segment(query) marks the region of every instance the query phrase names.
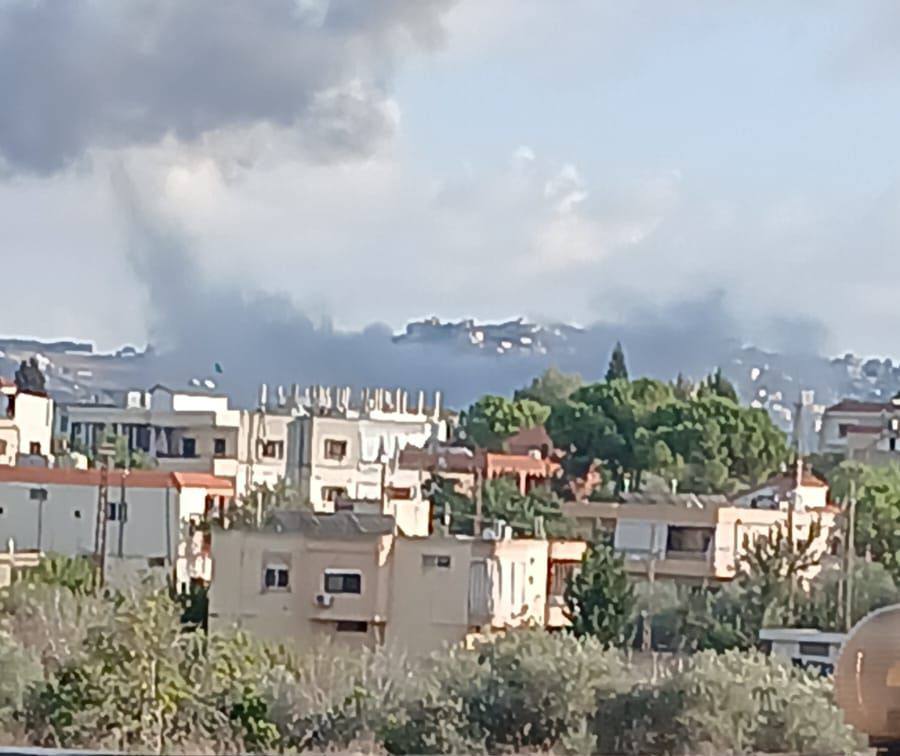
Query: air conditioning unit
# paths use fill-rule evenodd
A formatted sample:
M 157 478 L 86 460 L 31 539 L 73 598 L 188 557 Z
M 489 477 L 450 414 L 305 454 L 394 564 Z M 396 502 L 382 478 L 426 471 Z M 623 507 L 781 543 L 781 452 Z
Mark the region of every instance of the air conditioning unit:
M 317 594 L 315 598 L 315 602 L 316 606 L 324 608 L 329 608 L 333 605 L 334 597 L 328 594 Z

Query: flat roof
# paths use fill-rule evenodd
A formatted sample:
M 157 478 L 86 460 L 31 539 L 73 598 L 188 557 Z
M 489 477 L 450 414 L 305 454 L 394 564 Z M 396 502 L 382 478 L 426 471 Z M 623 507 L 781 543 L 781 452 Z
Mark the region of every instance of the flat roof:
M 234 484 L 230 479 L 215 476 L 209 473 L 189 472 L 172 472 L 156 470 L 134 470 L 127 472 L 120 470 L 109 470 L 107 479 L 110 486 L 121 486 L 124 481 L 125 488 L 176 488 L 180 490 L 186 488 L 202 488 L 226 492 L 233 496 Z M 14 467 L 0 466 L 0 483 L 29 483 L 39 485 L 82 486 L 99 486 L 101 482 L 101 470 L 96 468 L 84 470 L 80 469 L 35 467 L 20 466 Z
M 813 628 L 762 628 L 759 633 L 759 639 L 770 641 L 783 641 L 816 642 L 834 644 L 840 644 L 844 642 L 847 636 L 842 633 L 820 631 Z

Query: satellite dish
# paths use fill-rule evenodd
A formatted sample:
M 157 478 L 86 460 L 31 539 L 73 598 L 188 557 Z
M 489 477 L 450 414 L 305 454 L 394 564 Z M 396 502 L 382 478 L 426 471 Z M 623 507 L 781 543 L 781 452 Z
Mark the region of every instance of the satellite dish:
M 216 387 L 216 383 L 212 380 L 211 379 L 208 379 L 204 380 L 203 385 L 208 389 L 213 389 Z
M 201 385 L 200 380 L 197 378 L 192 378 L 189 382 L 191 386 L 198 387 Z

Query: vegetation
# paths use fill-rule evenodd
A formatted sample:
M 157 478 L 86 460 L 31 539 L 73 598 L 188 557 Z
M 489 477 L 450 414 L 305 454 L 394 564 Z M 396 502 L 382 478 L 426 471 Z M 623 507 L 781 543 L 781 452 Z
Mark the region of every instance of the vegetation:
M 629 376 L 626 364 L 624 352 L 621 342 L 617 342 L 615 345 L 611 355 L 607 371 L 605 375 L 606 382 L 610 382 L 618 380 L 628 381 Z
M 241 633 L 187 632 L 179 620 L 180 609 L 167 594 L 144 587 L 118 594 L 78 594 L 55 578 L 52 582 L 21 581 L 0 593 L 0 727 L 6 740 L 29 745 L 145 753 L 343 751 L 439 753 L 550 751 L 561 753 L 662 753 L 748 751 L 848 752 L 859 746 L 859 738 L 842 723 L 826 685 L 797 670 L 755 654 L 699 655 L 653 684 L 646 682 L 617 650 L 606 648 L 597 637 L 523 629 L 485 640 L 470 650 L 455 647 L 415 663 L 383 651 L 348 654 L 328 645 L 300 653 L 256 641 Z
M 580 375 L 563 373 L 556 368 L 550 367 L 541 376 L 534 378 L 528 387 L 517 390 L 514 395 L 514 400 L 531 400 L 550 408 L 565 403 L 573 393 L 583 385 L 583 381 Z
M 460 438 L 468 444 L 477 447 L 494 451 L 502 450 L 504 441 L 520 430 L 541 425 L 546 421 L 550 413 L 550 409 L 534 400 L 525 398 L 511 401 L 503 397 L 488 395 L 480 399 L 460 416 Z
M 564 594 L 572 631 L 579 636 L 591 635 L 605 646 L 622 645 L 628 636 L 635 604 L 634 588 L 627 576 L 623 560 L 609 544 L 599 543 L 592 546 L 585 552 L 580 569 L 572 576 Z
M 784 434 L 775 427 L 765 411 L 743 407 L 729 397 L 725 379 L 712 377 L 697 391 L 678 399 L 675 386 L 647 378 L 628 381 L 620 379 L 585 386 L 573 392 L 566 403 L 553 408 L 547 423 L 548 430 L 556 446 L 566 451 L 562 466 L 569 477 L 580 477 L 593 467 L 599 466 L 618 492 L 628 486 L 637 491 L 648 473 L 678 482 L 680 490 L 700 493 L 731 492 L 741 486 L 757 483 L 780 468 L 787 461 L 788 451 Z
M 311 509 L 309 503 L 301 497 L 298 491 L 287 484 L 286 480 L 282 478 L 273 486 L 264 483 L 253 486 L 250 491 L 235 500 L 226 511 L 225 516 L 229 527 L 236 528 L 251 529 L 268 525 L 274 512 L 287 509 Z
M 523 495 L 514 481 L 502 478 L 483 482 L 481 487 L 482 507 L 482 522 L 485 527 L 492 527 L 495 522 L 503 521 L 512 528 L 515 536 L 528 537 L 542 534 L 551 538 L 568 537 L 574 533 L 575 523 L 562 513 L 562 501 L 547 486 L 539 486 Z M 476 504 L 473 496 L 467 496 L 456 492 L 451 481 L 437 478 L 431 494 L 435 519 L 440 523 L 449 518 L 451 534 L 472 535 L 476 514 Z

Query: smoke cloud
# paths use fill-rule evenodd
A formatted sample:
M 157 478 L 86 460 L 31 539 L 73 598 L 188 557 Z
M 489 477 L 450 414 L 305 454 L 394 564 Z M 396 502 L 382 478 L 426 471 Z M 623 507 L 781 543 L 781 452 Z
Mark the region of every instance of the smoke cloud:
M 48 0 L 11 0 L 0 5 L 0 157 L 9 170 L 52 173 L 77 160 L 94 147 L 119 147 L 154 143 L 169 135 L 182 142 L 217 141 L 225 130 L 242 130 L 263 123 L 294 131 L 299 144 L 311 157 L 328 160 L 363 154 L 393 132 L 395 117 L 386 84 L 399 55 L 412 46 L 431 48 L 443 38 L 439 19 L 451 0 L 253 0 L 74 0 L 62 4 Z

